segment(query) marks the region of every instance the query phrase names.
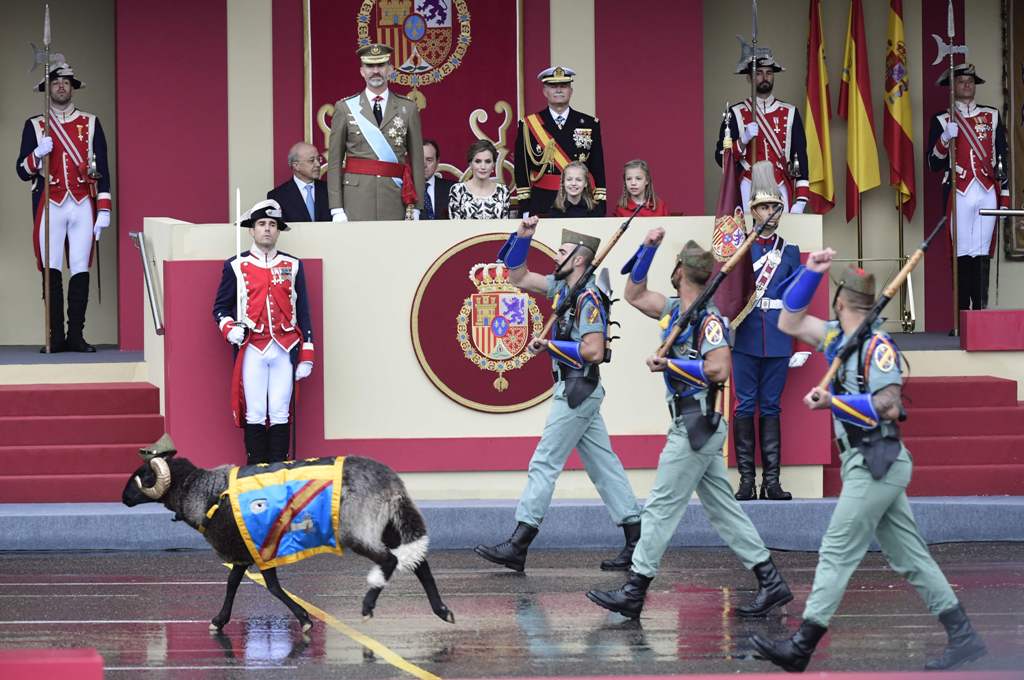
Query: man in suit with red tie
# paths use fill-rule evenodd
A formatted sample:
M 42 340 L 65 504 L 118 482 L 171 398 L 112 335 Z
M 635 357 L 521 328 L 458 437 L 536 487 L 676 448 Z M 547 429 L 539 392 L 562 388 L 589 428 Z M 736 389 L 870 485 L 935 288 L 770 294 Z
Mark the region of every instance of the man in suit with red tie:
M 276 201 L 282 209 L 283 219 L 287 222 L 330 222 L 331 217 L 326 183 L 320 179 L 320 170 L 323 160 L 315 146 L 299 141 L 289 151 L 288 162 L 293 174 L 290 179 L 267 193 L 267 198 Z

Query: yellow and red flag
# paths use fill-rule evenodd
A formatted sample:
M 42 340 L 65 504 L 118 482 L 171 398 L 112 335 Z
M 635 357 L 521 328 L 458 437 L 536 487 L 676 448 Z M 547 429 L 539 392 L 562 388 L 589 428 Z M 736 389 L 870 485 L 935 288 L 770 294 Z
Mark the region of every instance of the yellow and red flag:
M 810 197 L 809 202 L 812 213 L 825 214 L 834 207 L 835 198 L 829 126 L 831 115 L 829 87 L 821 19 L 821 0 L 810 0 L 810 23 L 808 43 L 805 119 Z
M 884 145 L 888 154 L 890 167 L 890 185 L 896 187 L 899 193 L 901 208 L 906 219 L 912 219 L 916 204 L 912 123 L 907 56 L 904 39 L 902 0 L 890 0 L 887 41 L 885 99 L 883 130 Z
M 877 147 L 873 124 L 872 102 L 868 60 L 861 0 L 851 0 L 845 49 L 838 114 L 848 120 L 846 212 L 847 222 L 858 216 L 860 204 L 860 194 L 880 185 L 880 176 Z

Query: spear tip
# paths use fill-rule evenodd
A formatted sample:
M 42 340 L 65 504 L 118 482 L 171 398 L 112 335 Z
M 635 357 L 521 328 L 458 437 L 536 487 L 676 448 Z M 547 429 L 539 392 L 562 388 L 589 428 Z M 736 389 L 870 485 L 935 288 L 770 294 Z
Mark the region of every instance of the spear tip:
M 44 25 L 43 40 L 44 46 L 48 46 L 51 41 L 50 18 L 49 7 L 46 3 L 44 13 Z

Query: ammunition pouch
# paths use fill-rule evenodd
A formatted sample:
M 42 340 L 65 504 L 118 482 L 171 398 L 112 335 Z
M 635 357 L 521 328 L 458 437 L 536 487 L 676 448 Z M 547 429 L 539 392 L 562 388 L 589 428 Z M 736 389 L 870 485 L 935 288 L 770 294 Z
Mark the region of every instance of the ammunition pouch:
M 862 455 L 873 479 L 880 480 L 885 477 L 889 469 L 898 457 L 901 450 L 900 429 L 895 423 L 885 422 L 878 427 L 868 430 L 863 429 L 847 423 L 842 423 L 847 441 L 845 445 L 841 438 L 839 444 L 842 453 L 856 448 Z
M 565 383 L 564 391 L 569 407 L 574 410 L 588 397 L 594 392 L 600 382 L 600 374 L 598 364 L 588 364 L 581 368 L 574 368 L 564 365 L 559 365 L 553 372 L 553 376 L 556 381 L 561 381 Z

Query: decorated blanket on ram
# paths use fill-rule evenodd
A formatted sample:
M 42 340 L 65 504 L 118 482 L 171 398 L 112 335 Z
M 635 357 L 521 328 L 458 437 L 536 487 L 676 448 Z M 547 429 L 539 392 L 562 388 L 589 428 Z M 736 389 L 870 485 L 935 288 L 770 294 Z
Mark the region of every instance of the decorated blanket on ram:
M 295 562 L 318 553 L 331 552 L 340 555 L 342 551 L 339 539 L 339 515 L 344 457 L 336 457 L 240 467 L 231 469 L 228 491 L 236 524 L 255 563 L 261 570 Z

